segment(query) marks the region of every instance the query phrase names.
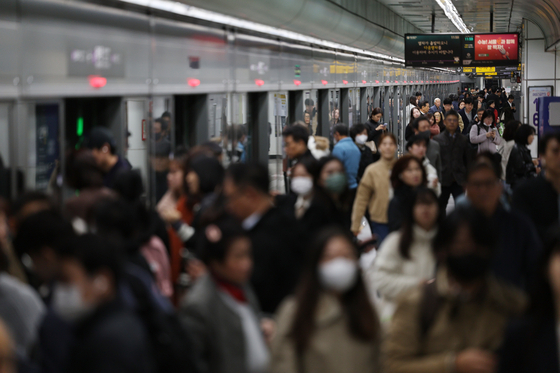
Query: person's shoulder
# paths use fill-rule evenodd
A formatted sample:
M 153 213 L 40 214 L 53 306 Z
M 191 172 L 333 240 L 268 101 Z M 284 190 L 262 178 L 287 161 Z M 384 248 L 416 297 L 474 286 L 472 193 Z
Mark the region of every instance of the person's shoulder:
M 216 293 L 216 288 L 210 275 L 206 274 L 198 279 L 187 295 L 181 303 L 181 309 L 186 310 L 205 310 L 210 308 Z
M 498 311 L 508 314 L 510 317 L 521 316 L 526 309 L 528 302 L 526 295 L 521 291 L 506 283 L 492 276 L 491 276 L 488 282 L 488 293 L 490 297 L 491 303 Z

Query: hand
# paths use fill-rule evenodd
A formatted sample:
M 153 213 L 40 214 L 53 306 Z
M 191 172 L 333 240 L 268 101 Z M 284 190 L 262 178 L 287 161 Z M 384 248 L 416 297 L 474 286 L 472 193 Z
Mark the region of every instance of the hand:
M 438 178 L 435 178 L 432 182 L 432 187 L 435 188 L 437 187 L 439 181 Z
M 536 167 L 536 173 L 539 174 L 541 173 L 541 168 L 540 167 Z
M 533 159 L 532 161 L 536 168 L 537 166 L 538 168 L 539 160 L 539 159 Z
M 487 132 L 486 135 L 487 138 L 494 138 L 494 133 L 492 130 L 491 132 Z
M 161 212 L 160 213 L 161 218 L 166 222 L 170 224 L 172 224 L 182 219 L 181 213 L 177 210 L 173 208 L 174 209 L 167 209 Z
M 270 346 L 271 342 L 275 335 L 277 326 L 276 323 L 273 319 L 269 318 L 263 318 L 261 321 L 261 329 L 265 339 L 266 343 Z
M 458 354 L 455 363 L 457 373 L 492 373 L 496 372 L 497 360 L 493 354 L 483 350 L 474 348 L 465 350 Z
M 207 272 L 206 266 L 199 260 L 195 258 L 191 258 L 188 262 L 186 267 L 186 271 L 191 278 L 193 282 L 194 282 L 203 275 Z
M 377 126 L 376 130 L 378 131 L 386 129 L 384 128 L 386 127 L 382 124 L 378 126 Z

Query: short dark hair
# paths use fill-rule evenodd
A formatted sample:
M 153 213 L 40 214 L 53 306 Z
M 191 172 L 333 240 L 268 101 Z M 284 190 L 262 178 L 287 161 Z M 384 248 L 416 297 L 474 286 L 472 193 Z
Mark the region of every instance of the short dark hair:
M 500 179 L 502 175 L 501 158 L 497 153 L 491 153 L 487 151 L 477 154 L 474 160 L 468 170 L 467 177 L 467 181 L 471 175 L 478 171 L 483 169 L 487 169 L 493 172 L 497 179 Z
M 109 144 L 111 154 L 115 154 L 117 150 L 116 143 L 113 135 L 108 128 L 101 127 L 94 127 L 86 138 L 84 142 L 84 147 L 91 149 L 101 149 L 105 144 Z
M 430 102 L 429 104 L 429 101 L 422 101 L 419 106 L 421 108 L 427 105 L 429 106 Z
M 391 172 L 390 180 L 392 185 L 393 189 L 398 189 L 405 185 L 400 176 L 404 171 L 409 166 L 410 162 L 416 162 L 421 170 L 422 174 L 422 184 L 420 185 L 426 186 L 428 182 L 427 177 L 426 171 L 423 165 L 421 160 L 411 155 L 407 154 L 398 159 L 395 163 Z
M 225 217 L 202 228 L 201 238 L 198 244 L 199 246 L 198 250 L 201 260 L 208 266 L 213 262 L 223 263 L 228 253 L 229 248 L 235 239 L 248 237 L 246 233 L 238 222 L 233 219 L 228 217 Z
M 293 125 L 286 126 L 284 130 L 283 131 L 282 136 L 286 138 L 286 137 L 291 136 L 292 138 L 295 142 L 299 142 L 303 141 L 306 146 L 309 138 L 309 134 L 308 129 L 300 125 L 292 124 Z
M 378 114 L 383 114 L 382 109 L 378 107 L 377 107 L 373 109 L 371 114 L 370 117 Z
M 466 98 L 464 100 L 465 105 L 466 104 L 473 104 L 473 99 L 470 97 Z
M 349 134 L 353 141 L 354 139 L 355 141 L 356 136 L 365 130 L 366 130 L 366 128 L 364 124 L 358 123 L 351 127 L 349 131 Z
M 422 93 L 418 91 L 415 93 L 416 98 L 418 96 L 422 96 Z
M 416 130 L 418 130 L 419 126 L 419 123 L 422 121 L 428 121 L 429 123 L 429 119 L 426 116 L 422 115 L 417 118 L 411 123 L 411 129 Z
M 536 134 L 535 129 L 533 126 L 526 124 L 522 124 L 517 130 L 515 134 L 514 139 L 516 143 L 524 145 L 528 145 L 528 140 L 529 136 Z
M 337 133 L 342 136 L 348 136 L 349 132 L 348 127 L 344 124 L 338 124 L 334 127 L 333 132 L 333 133 Z
M 171 116 L 171 115 L 169 111 L 165 111 L 161 116 L 161 118 L 169 118 L 170 120 Z
M 489 109 L 485 110 L 482 116 L 481 121 L 482 123 L 488 117 L 490 117 L 492 120 L 492 125 L 495 126 L 496 124 L 496 119 L 493 110 Z
M 488 100 L 487 105 L 489 107 L 493 104 L 495 104 L 495 101 L 493 100 Z
M 409 100 L 410 104 L 417 105 L 417 100 L 416 96 L 411 96 Z
M 46 194 L 46 193 L 38 191 L 27 191 L 16 198 L 16 200 L 11 204 L 10 209 L 10 215 L 17 218 L 20 218 L 20 214 L 22 211 L 28 204 L 37 202 L 44 203 L 47 207 L 47 209 L 55 210 L 55 205 L 51 197 Z
M 87 188 L 99 188 L 103 187 L 103 181 L 104 173 L 97 165 L 96 161 L 91 151 L 83 150 L 71 151 L 68 155 L 66 159 L 65 181 L 71 188 L 79 190 Z
M 515 99 L 515 96 L 511 94 L 508 96 L 508 100 L 511 99 Z
M 448 98 L 445 98 L 443 101 L 443 105 L 452 105 L 452 99 Z
M 249 186 L 257 190 L 262 193 L 267 194 L 269 193 L 269 188 L 270 180 L 268 168 L 263 164 L 251 162 L 252 163 L 239 163 L 230 165 L 226 171 L 226 178 L 230 178 L 237 187 L 244 188 Z
M 314 105 L 314 101 L 312 99 L 308 98 L 306 99 L 305 100 L 305 106 L 312 106 Z
M 414 144 L 417 144 L 423 142 L 428 146 L 430 139 L 428 136 L 425 136 L 421 134 L 415 134 L 417 135 L 413 135 L 406 144 L 406 148 L 407 150 L 411 148 Z
M 459 114 L 453 109 L 449 110 L 446 114 L 446 119 L 449 116 L 454 116 L 458 119 L 459 118 Z
M 550 142 L 551 141 L 555 139 L 559 144 L 560 142 L 560 132 L 555 131 L 553 132 L 549 132 L 544 134 L 541 138 L 539 142 L 539 154 L 544 155 Z
M 503 135 L 502 138 L 506 141 L 510 141 L 515 140 L 515 134 L 522 123 L 516 120 L 512 120 L 505 124 Z

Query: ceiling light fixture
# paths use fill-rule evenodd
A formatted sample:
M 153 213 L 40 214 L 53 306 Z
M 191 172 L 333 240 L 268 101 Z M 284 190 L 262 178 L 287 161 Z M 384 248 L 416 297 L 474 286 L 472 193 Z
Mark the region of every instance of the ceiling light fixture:
M 470 31 L 465 24 L 459 14 L 459 13 L 454 5 L 451 0 L 436 0 L 439 6 L 443 9 L 445 14 L 459 30 L 462 33 L 470 33 Z
M 176 1 L 168 0 L 119 0 L 122 2 L 146 7 L 176 14 L 244 29 L 255 31 L 274 36 L 308 43 L 330 48 L 363 54 L 373 57 L 400 63 L 405 63 L 404 59 L 383 54 L 360 49 L 329 41 L 270 26 L 229 16 L 188 5 Z

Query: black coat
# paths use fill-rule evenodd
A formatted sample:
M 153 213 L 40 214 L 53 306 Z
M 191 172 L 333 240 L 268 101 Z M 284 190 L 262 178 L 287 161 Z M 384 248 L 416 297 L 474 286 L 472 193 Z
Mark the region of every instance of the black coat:
M 371 164 L 375 162 L 380 159 L 379 152 L 373 153 L 369 147 L 365 146 L 358 146 L 359 150 L 360 148 L 361 155 L 358 172 L 357 177 L 357 182 L 359 183 L 364 173 L 366 168 Z
M 382 123 L 375 122 L 370 119 L 364 124 L 366 128 L 368 133 L 368 137 L 367 141 L 374 141 L 377 149 L 379 148 L 379 141 L 381 134 L 385 131 L 383 130 L 379 130 L 375 129 Z
M 516 111 L 515 107 L 512 108 L 509 103 L 510 102 L 506 102 L 503 107 L 504 119 L 504 124 L 506 124 L 510 121 L 514 120 L 514 112 Z
M 513 189 L 520 182 L 523 180 L 530 179 L 536 177 L 536 169 L 531 157 L 530 150 L 523 144 L 516 143 L 513 147 L 506 168 L 506 181 Z
M 389 204 L 388 211 L 388 222 L 389 232 L 391 232 L 399 230 L 404 222 L 413 202 L 414 189 L 406 185 L 401 186 L 401 187 L 394 190 L 394 196 L 391 200 Z
M 253 267 L 251 283 L 259 301 L 262 310 L 267 313 L 273 314 L 283 299 L 293 291 L 298 279 L 304 255 L 301 248 L 302 243 L 300 231 L 294 215 L 290 215 L 278 207 L 271 207 L 254 226 L 247 231 L 252 243 Z
M 471 111 L 472 116 L 472 120 L 469 121 L 469 120 L 464 108 L 457 113 L 461 116 L 464 124 L 464 128 L 462 132 L 463 135 L 468 136 L 470 132 L 472 124 L 474 123 L 474 118 L 475 120 L 476 113 L 473 108 L 473 111 Z
M 506 331 L 504 342 L 500 352 L 498 373 L 560 373 L 557 332 L 557 325 L 556 320 L 552 317 L 526 317 L 520 320 L 517 320 L 511 323 Z
M 75 332 L 75 341 L 71 352 L 68 372 L 73 373 L 149 373 L 156 372 L 156 367 L 150 347 L 148 335 L 141 321 L 133 312 L 128 310 L 120 301 L 116 300 L 100 307 L 93 315 L 77 325 Z
M 457 132 L 453 138 L 447 131 L 434 137 L 433 140 L 437 142 L 440 146 L 440 154 L 442 162 L 442 175 L 441 182 L 442 186 L 449 186 L 456 182 L 463 187 L 466 181 L 468 167 L 473 158 L 474 154 L 467 138 L 467 137 Z
M 532 221 L 538 232 L 542 242 L 543 242 L 550 228 L 558 226 L 559 216 L 558 198 L 559 198 L 558 192 L 554 189 L 553 185 L 541 174 L 535 178 L 520 183 L 514 190 L 512 200 L 512 206 L 519 211 L 525 214 Z

